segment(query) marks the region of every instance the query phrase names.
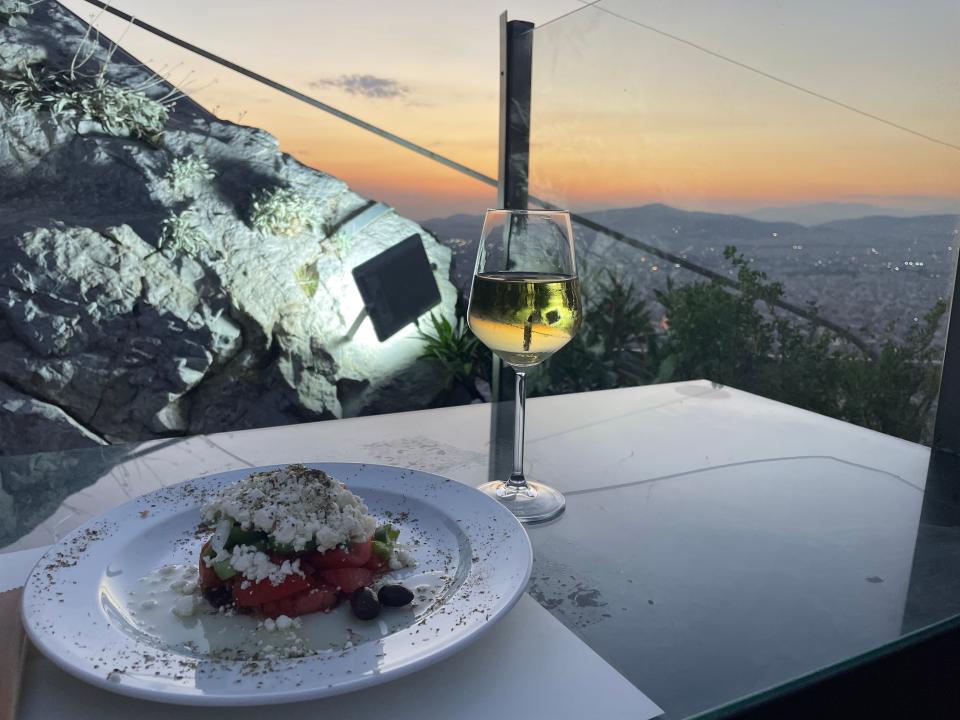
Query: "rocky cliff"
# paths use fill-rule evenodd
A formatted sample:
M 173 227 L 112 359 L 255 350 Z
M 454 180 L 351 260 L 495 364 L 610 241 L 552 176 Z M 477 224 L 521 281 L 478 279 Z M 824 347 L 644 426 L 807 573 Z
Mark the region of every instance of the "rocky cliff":
M 413 408 L 427 404 L 445 383 L 435 369 L 418 361 L 419 344 L 404 333 L 379 344 L 368 324 L 347 339 L 362 305 L 349 270 L 411 234 L 420 233 L 443 296 L 442 312 L 452 316 L 456 289 L 447 281 L 451 255 L 417 224 L 351 191 L 343 181 L 302 165 L 279 150 L 277 141 L 264 131 L 221 121 L 176 91 L 127 54 L 88 37 L 86 25 L 52 1 L 34 4 L 0 1 L 0 455 Z

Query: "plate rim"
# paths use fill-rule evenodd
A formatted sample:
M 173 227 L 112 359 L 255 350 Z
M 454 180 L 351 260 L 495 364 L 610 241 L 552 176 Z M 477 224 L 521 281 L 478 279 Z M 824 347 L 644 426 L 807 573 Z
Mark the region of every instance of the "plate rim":
M 523 541 L 524 572 L 516 584 L 484 622 L 465 630 L 456 642 L 443 646 L 425 656 L 414 658 L 383 672 L 358 675 L 338 684 L 307 686 L 284 690 L 257 689 L 240 691 L 222 690 L 215 693 L 181 693 L 109 681 L 106 676 L 87 667 L 72 663 L 55 651 L 42 632 L 28 621 L 27 610 L 29 598 L 26 588 L 40 575 L 42 565 L 72 538 L 114 513 L 134 505 L 145 497 L 196 481 L 233 473 L 251 473 L 274 469 L 297 463 L 279 463 L 243 468 L 234 468 L 191 477 L 132 498 L 91 518 L 48 547 L 31 569 L 24 584 L 19 610 L 22 626 L 31 643 L 54 665 L 73 677 L 106 691 L 138 699 L 180 706 L 209 707 L 261 706 L 317 700 L 348 693 L 395 680 L 431 666 L 467 648 L 484 635 L 511 610 L 525 593 L 532 572 L 533 548 L 526 528 L 508 509 L 473 486 L 439 474 L 403 466 L 366 462 L 311 461 L 299 463 L 311 467 L 337 465 L 411 472 L 454 483 L 487 502 L 493 513 L 499 514 Z

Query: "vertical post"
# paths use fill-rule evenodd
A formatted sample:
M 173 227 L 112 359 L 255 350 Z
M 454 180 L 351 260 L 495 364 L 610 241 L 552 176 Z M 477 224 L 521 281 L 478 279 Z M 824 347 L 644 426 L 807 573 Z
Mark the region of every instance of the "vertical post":
M 498 207 L 505 209 L 526 209 L 528 205 L 528 185 L 533 29 L 533 23 L 521 21 L 509 21 L 505 11 L 500 17 L 500 100 L 498 178 Z M 489 478 L 504 480 L 511 476 L 513 458 L 515 394 L 513 371 L 494 355 L 492 373 L 492 397 L 490 435 Z
M 508 21 L 506 11 L 501 16 L 500 124 L 498 178 L 498 204 L 502 209 L 526 209 L 528 205 L 528 181 L 531 102 L 533 23 L 522 21 Z
M 957 274 L 960 270 L 960 253 L 958 253 L 958 263 L 955 269 L 954 283 L 947 324 L 946 345 L 943 360 L 933 440 L 932 445 L 934 449 L 960 455 L 960 278 Z

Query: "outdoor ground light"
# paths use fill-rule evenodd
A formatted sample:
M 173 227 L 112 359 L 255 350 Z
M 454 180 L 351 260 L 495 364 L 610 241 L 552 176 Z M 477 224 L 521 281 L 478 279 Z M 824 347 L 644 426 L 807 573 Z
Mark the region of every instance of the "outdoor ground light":
M 383 342 L 441 302 L 441 296 L 432 267 L 419 234 L 414 234 L 354 268 L 352 273 L 365 307 L 346 334 L 351 339 L 365 318 L 369 316 L 379 341 Z

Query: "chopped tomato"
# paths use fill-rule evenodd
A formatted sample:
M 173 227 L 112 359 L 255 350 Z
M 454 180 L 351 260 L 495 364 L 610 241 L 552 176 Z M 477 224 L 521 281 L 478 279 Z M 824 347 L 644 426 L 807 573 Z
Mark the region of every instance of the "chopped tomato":
M 368 586 L 372 582 L 374 575 L 371 571 L 365 568 L 340 568 L 342 569 L 327 570 L 320 573 L 319 574 L 323 581 L 336 588 L 343 593 L 350 594 L 359 588 Z
M 220 586 L 224 583 L 217 575 L 213 568 L 207 566 L 204 558 L 207 553 L 210 543 L 208 540 L 202 548 L 199 563 L 199 570 L 200 586 L 202 590 L 212 589 Z
M 318 570 L 325 570 L 354 567 L 362 567 L 368 562 L 372 553 L 372 538 L 364 542 L 351 544 L 348 548 L 333 548 L 322 553 L 318 552 L 312 553 L 305 558 L 308 563 Z
M 389 563 L 388 559 L 382 557 L 376 553 L 372 553 L 368 561 L 364 566 L 368 570 L 375 574 L 383 572 L 389 569 Z
M 339 597 L 335 589 L 311 580 L 311 586 L 308 590 L 270 602 L 265 603 L 259 607 L 259 614 L 267 617 L 274 618 L 284 615 L 292 618 L 309 613 L 329 610 L 335 607 L 339 602 Z
M 311 588 L 310 583 L 306 577 L 297 574 L 293 574 L 285 577 L 281 583 L 274 585 L 269 579 L 253 582 L 240 575 L 233 579 L 233 590 L 235 604 L 241 607 L 249 607 L 271 602 Z

